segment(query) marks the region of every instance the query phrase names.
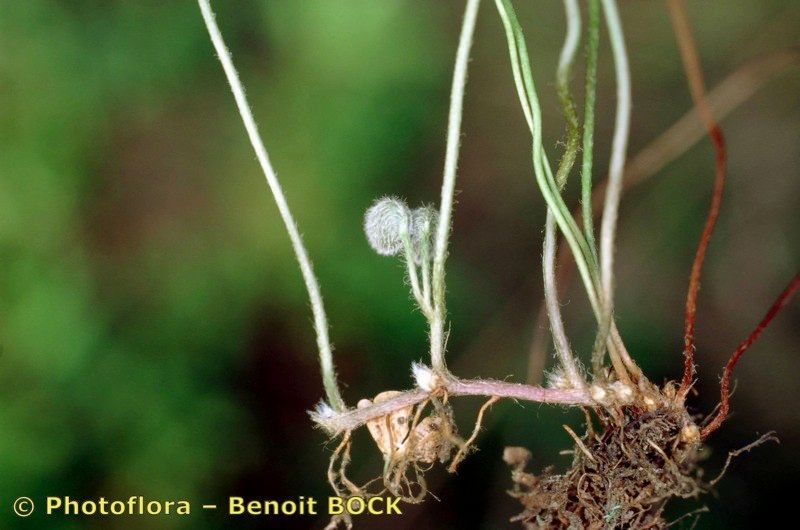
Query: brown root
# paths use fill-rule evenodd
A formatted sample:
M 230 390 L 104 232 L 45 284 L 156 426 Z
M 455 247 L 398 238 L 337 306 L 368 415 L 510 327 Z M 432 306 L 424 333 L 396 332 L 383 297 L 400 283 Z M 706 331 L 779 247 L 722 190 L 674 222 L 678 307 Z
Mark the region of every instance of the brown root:
M 438 461 L 442 463 L 449 461 L 455 447 L 464 448 L 464 441 L 458 436 L 451 408 L 445 395 L 443 400 L 433 397 L 429 401 L 419 405 L 407 433 L 396 450 L 388 454 L 384 453 L 385 459 L 383 478 L 383 484 L 390 493 L 409 503 L 419 503 L 423 501 L 428 492 L 424 474 Z M 433 410 L 422 418 L 429 402 L 432 406 Z
M 383 473 L 360 487 L 347 477 L 347 468 L 350 461 L 351 431 L 344 432 L 341 440 L 331 456 L 328 468 L 328 480 L 335 494 L 343 499 L 354 497 L 367 498 L 387 494 L 400 498 L 403 502 L 415 504 L 423 501 L 428 494 L 425 474 L 437 461 L 443 464 L 450 462 L 449 471 L 453 472 L 470 451 L 479 433 L 486 410 L 500 398 L 492 397 L 482 406 L 478 414 L 472 434 L 466 442 L 458 435 L 447 393 L 443 391 L 430 395 L 428 399 L 418 405 L 405 407 L 367 422 L 366 427 L 383 457 L 384 463 Z M 360 400 L 359 408 L 365 407 L 391 399 L 397 395 L 396 391 L 380 392 L 373 400 Z M 353 523 L 348 515 L 333 517 L 326 529 L 351 528 Z
M 695 497 L 704 490 L 699 478 L 698 455 L 701 444 L 699 437 L 688 435 L 697 431 L 696 426 L 683 408 L 664 406 L 651 412 L 629 406 L 612 415 L 601 409 L 595 409 L 603 429 L 597 434 L 589 433 L 582 440 L 568 429 L 575 442 L 572 466 L 563 474 L 555 474 L 547 468 L 539 477 L 524 470 L 531 454 L 522 448 L 507 448 L 503 458 L 512 468 L 513 490 L 509 493 L 519 500 L 525 510 L 511 520 L 521 522 L 526 529 L 584 528 L 589 529 L 622 528 L 643 529 L 664 528 L 668 525 L 662 514 L 665 502 L 674 497 Z
M 724 477 L 733 459 L 738 457 L 743 454 L 748 452 L 755 448 L 768 442 L 780 443 L 779 439 L 774 431 L 770 431 L 744 447 L 729 452 L 723 467 L 716 478 L 715 478 L 709 482 L 709 486 L 714 486 Z
M 448 468 L 448 472 L 455 473 L 457 467 L 466 456 L 473 446 L 472 445 L 476 439 L 480 431 L 482 424 L 484 415 L 487 409 L 500 399 L 498 396 L 493 396 L 483 404 L 478 413 L 473 431 L 470 437 L 463 443 L 458 452 L 452 460 Z
M 441 393 L 416 406 L 409 406 L 367 422 L 366 426 L 384 460 L 384 466 L 382 474 L 363 485 L 358 485 L 347 477 L 347 467 L 350 461 L 351 431 L 345 431 L 341 441 L 331 456 L 328 468 L 328 480 L 335 494 L 344 499 L 355 497 L 367 498 L 387 494 L 400 498 L 404 502 L 416 504 L 422 502 L 429 492 L 424 475 L 437 461 L 444 463 L 450 461 L 454 450 L 458 448 L 462 459 L 469 446 L 458 436 L 447 394 Z M 359 408 L 390 399 L 398 394 L 395 390 L 379 393 L 374 400 L 361 400 Z M 341 524 L 349 528 L 352 523 L 348 518 L 332 518 L 328 528 L 338 528 Z M 493 398 L 481 409 L 480 418 L 487 406 L 497 400 Z M 474 440 L 480 425 L 480 419 L 470 441 Z

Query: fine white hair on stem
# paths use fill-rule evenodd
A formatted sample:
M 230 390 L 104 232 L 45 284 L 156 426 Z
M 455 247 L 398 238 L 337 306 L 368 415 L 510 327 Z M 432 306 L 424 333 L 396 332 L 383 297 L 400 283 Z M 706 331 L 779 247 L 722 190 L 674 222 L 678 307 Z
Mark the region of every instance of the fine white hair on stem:
M 246 130 L 288 233 L 310 298 L 324 387 L 328 401 L 335 411 L 344 411 L 346 407 L 338 387 L 332 355 L 332 350 L 328 334 L 328 323 L 318 282 L 316 278 L 306 249 L 303 243 L 296 223 L 292 215 L 259 133 L 242 85 L 232 61 L 230 53 L 221 34 L 208 0 L 197 0 L 210 37 L 224 71 Z
M 577 388 L 584 388 L 586 384 L 577 364 L 564 328 L 558 297 L 555 269 L 556 245 L 556 224 L 553 212 L 548 206 L 545 230 L 543 257 L 544 293 L 550 327 L 556 351 L 564 372 L 572 387 Z M 567 33 L 560 56 L 557 72 L 557 81 L 563 93 L 568 94 L 569 75 L 573 64 L 578 47 L 581 28 L 580 13 L 576 0 L 564 0 L 564 4 L 567 22 Z M 563 187 L 565 182 L 557 182 L 558 187 Z M 576 130 L 567 134 L 578 134 Z
M 569 406 L 584 406 L 592 404 L 592 398 L 588 389 L 556 388 L 549 388 L 492 380 L 462 380 L 451 376 L 446 379 L 438 380 L 436 388 L 450 396 L 484 396 Z M 376 418 L 386 417 L 396 411 L 416 405 L 437 396 L 436 392 L 429 392 L 419 387 L 398 394 L 384 401 L 376 402 L 362 408 L 352 409 L 333 415 L 322 405 L 309 413 L 313 421 L 332 435 L 352 430 Z
M 554 344 L 559 360 L 572 387 L 577 388 L 585 388 L 585 381 L 579 369 L 565 332 L 560 309 L 555 278 L 556 225 L 553 213 L 549 209 L 546 220 L 543 259 L 544 285 L 545 300 L 549 322 Z
M 619 14 L 615 0 L 602 0 L 602 5 L 613 53 L 617 91 L 615 126 L 609 168 L 608 180 L 601 223 L 600 246 L 600 264 L 602 291 L 605 315 L 604 321 L 610 322 L 613 311 L 613 275 L 615 236 L 629 133 L 631 109 L 631 87 L 629 63 Z
M 432 274 L 433 314 L 430 331 L 431 353 L 431 360 L 434 370 L 446 371 L 445 356 L 445 320 L 446 316 L 445 297 L 445 266 L 451 223 L 460 141 L 464 94 L 467 76 L 467 69 L 480 0 L 467 0 L 456 56 L 450 100 L 445 160 L 441 194 L 440 215 L 435 237 Z

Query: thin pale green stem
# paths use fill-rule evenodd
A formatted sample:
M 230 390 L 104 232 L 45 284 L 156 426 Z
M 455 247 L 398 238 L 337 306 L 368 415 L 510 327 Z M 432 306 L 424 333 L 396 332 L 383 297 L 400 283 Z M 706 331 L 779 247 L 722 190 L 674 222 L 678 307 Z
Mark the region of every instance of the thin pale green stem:
M 557 91 L 562 113 L 566 122 L 566 136 L 564 153 L 557 169 L 555 179 L 558 190 L 561 192 L 574 165 L 577 156 L 580 139 L 580 127 L 576 109 L 569 87 L 569 80 L 577 51 L 578 47 L 581 28 L 581 19 L 577 0 L 564 0 L 567 23 L 567 35 L 560 56 L 557 72 Z
M 420 250 L 423 290 L 423 298 L 430 309 L 431 313 L 428 318 L 433 319 L 433 304 L 431 298 L 431 286 L 430 271 L 431 267 L 430 256 L 430 236 L 431 229 L 430 220 L 426 220 L 425 226 L 423 230 L 423 236 L 421 239 L 421 246 Z
M 599 5 L 598 0 L 588 0 L 588 18 L 586 52 L 585 94 L 583 134 L 583 144 L 581 178 L 581 191 L 582 215 L 584 231 L 587 242 L 593 253 L 595 261 L 597 260 L 592 207 L 592 183 L 593 145 L 595 118 L 595 109 L 597 74 L 597 64 L 599 41 Z
M 555 278 L 556 225 L 552 211 L 548 210 L 546 220 L 542 262 L 543 266 L 545 301 L 550 328 L 556 352 L 560 363 L 564 370 L 565 375 L 573 388 L 584 388 L 586 383 L 572 350 L 565 331 L 558 298 L 553 294 L 557 294 Z
M 557 73 L 557 83 L 559 99 L 566 122 L 566 146 L 555 177 L 559 193 L 563 189 L 577 154 L 580 135 L 577 114 L 569 89 L 569 78 L 578 47 L 581 22 L 577 0 L 564 0 L 567 23 L 567 31 L 559 62 Z M 556 241 L 556 223 L 552 210 L 548 209 L 545 231 L 543 259 L 544 294 L 548 317 L 555 348 L 566 377 L 574 388 L 584 388 L 586 383 L 581 373 L 565 332 L 558 297 L 555 269 Z
M 412 293 L 419 307 L 428 319 L 432 319 L 432 309 L 429 305 L 427 299 L 422 290 L 416 265 L 414 251 L 407 224 L 401 228 L 401 238 L 403 242 L 408 276 L 411 287 Z
M 581 178 L 581 206 L 583 225 L 585 236 L 593 253 L 594 261 L 598 261 L 594 231 L 594 225 L 592 207 L 592 188 L 593 144 L 595 120 L 595 109 L 597 74 L 597 64 L 599 41 L 599 28 L 600 8 L 598 0 L 588 0 L 588 22 L 586 52 L 585 101 L 583 136 L 583 152 Z M 600 320 L 597 333 L 592 350 L 592 362 L 593 372 L 596 378 L 603 377 L 603 364 L 606 348 L 606 342 L 612 322 L 611 313 L 604 311 Z
M 443 181 L 441 193 L 440 216 L 435 240 L 432 276 L 433 317 L 430 331 L 432 369 L 445 373 L 447 372 L 445 357 L 446 338 L 445 327 L 446 314 L 445 291 L 445 264 L 448 252 L 448 244 L 450 235 L 460 141 L 464 94 L 467 76 L 467 69 L 480 0 L 467 0 L 456 56 L 451 93 Z
M 208 0 L 198 0 L 201 12 L 210 37 L 224 71 L 249 138 L 288 233 L 306 286 L 311 304 L 321 367 L 323 383 L 329 404 L 337 411 L 344 411 L 346 407 L 339 389 L 332 356 L 332 350 L 328 333 L 328 323 L 319 286 L 296 223 L 292 215 L 277 177 L 257 128 L 253 115 L 237 72 L 231 59 L 231 55 L 223 39 Z
M 565 39 L 560 53 L 557 71 L 557 80 L 560 91 L 568 93 L 568 85 L 580 41 L 581 24 L 581 18 L 577 0 L 563 0 L 567 25 Z
M 537 182 L 547 204 L 572 251 L 588 297 L 598 323 L 602 325 L 604 306 L 602 302 L 600 276 L 593 258 L 593 254 L 560 194 L 542 146 L 542 136 L 541 111 L 536 92 L 526 45 L 522 31 L 510 0 L 495 0 L 506 32 L 514 77 L 526 120 L 530 114 L 531 131 L 533 139 L 533 166 Z M 630 378 L 621 359 L 629 358 L 618 335 L 607 342 L 612 353 L 612 362 L 620 380 L 630 384 Z
M 548 206 L 551 210 L 573 253 L 593 309 L 597 312 L 601 309 L 596 294 L 599 287 L 599 277 L 595 268 L 591 267 L 586 257 L 588 253 L 585 240 L 559 194 L 557 186 L 542 146 L 541 112 L 536 94 L 526 47 L 512 4 L 509 0 L 496 0 L 496 4 L 506 32 L 513 74 L 521 104 L 533 138 L 533 165 L 537 183 Z
M 616 230 L 630 126 L 631 106 L 631 90 L 630 71 L 623 31 L 616 0 L 601 0 L 610 39 L 614 59 L 617 88 L 617 101 L 614 133 L 610 160 L 608 181 L 601 224 L 600 243 L 600 266 L 604 312 L 601 322 L 601 333 L 606 334 L 608 330 L 612 331 L 614 308 L 614 276 L 613 272 Z M 618 333 L 613 329 L 612 342 L 622 347 L 609 350 L 616 369 L 622 360 L 635 374 L 640 371 L 624 347 Z M 603 341 L 602 335 L 597 341 Z
M 613 273 L 616 230 L 621 193 L 623 173 L 628 141 L 631 109 L 631 86 L 628 59 L 620 18 L 615 0 L 601 0 L 610 39 L 614 59 L 617 88 L 616 114 L 608 181 L 601 224 L 600 245 L 600 260 L 601 280 L 605 311 L 609 315 L 613 314 Z

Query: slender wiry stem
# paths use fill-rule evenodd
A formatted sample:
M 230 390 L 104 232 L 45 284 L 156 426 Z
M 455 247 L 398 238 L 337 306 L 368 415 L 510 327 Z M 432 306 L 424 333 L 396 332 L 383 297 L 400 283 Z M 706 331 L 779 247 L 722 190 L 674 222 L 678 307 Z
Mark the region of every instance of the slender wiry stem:
M 708 93 L 708 103 L 715 115 L 722 119 L 745 102 L 769 82 L 790 69 L 800 65 L 800 51 L 790 48 L 750 61 L 728 76 Z M 704 130 L 698 119 L 696 110 L 692 108 L 673 124 L 630 159 L 625 169 L 622 192 L 652 176 L 703 138 Z M 529 356 L 528 383 L 536 383 L 540 380 L 547 353 L 549 334 L 545 325 L 547 317 L 546 306 L 542 302 L 537 313 Z M 571 262 L 569 258 L 570 248 L 560 243 L 557 252 L 557 262 L 558 283 L 562 292 L 568 280 Z M 592 214 L 596 217 L 601 207 L 605 192 L 606 180 L 594 185 L 592 192 Z
M 624 166 L 626 155 L 630 124 L 631 102 L 631 93 L 630 74 L 626 48 L 620 19 L 615 0 L 601 0 L 613 52 L 617 87 L 616 113 L 608 180 L 601 226 L 600 263 L 602 284 L 605 306 L 607 313 L 613 313 L 613 273 L 615 237 Z
M 577 0 L 564 0 L 564 4 L 567 26 L 566 36 L 559 57 L 559 61 L 557 71 L 557 80 L 560 91 L 568 90 L 568 83 L 572 68 L 580 41 L 581 21 L 580 13 Z
M 565 331 L 558 298 L 558 291 L 555 281 L 556 224 L 552 211 L 548 210 L 546 218 L 543 257 L 544 294 L 550 328 L 556 352 L 564 372 L 572 387 L 577 388 L 583 388 L 587 384 L 579 368 Z
M 603 323 L 599 273 L 585 239 L 560 194 L 542 145 L 542 115 L 533 79 L 530 61 L 521 28 L 510 0 L 496 0 L 496 5 L 505 29 L 513 74 L 522 108 L 532 134 L 533 166 L 538 186 L 573 254 L 583 282 L 590 304 L 599 324 Z M 630 378 L 622 361 L 630 359 L 618 334 L 612 334 L 609 339 L 609 349 L 612 353 L 611 359 L 619 379 L 625 383 L 630 383 Z
M 592 401 L 587 392 L 579 389 L 555 389 L 491 380 L 462 380 L 450 377 L 434 393 L 446 393 L 450 396 L 480 396 L 506 398 L 525 401 L 565 405 L 589 405 Z M 362 408 L 326 416 L 311 414 L 314 421 L 332 435 L 352 430 L 375 418 L 383 417 L 393 412 L 422 402 L 430 398 L 432 394 L 420 389 L 414 389 L 402 393 L 390 399 Z
M 595 119 L 595 109 L 597 74 L 597 64 L 599 41 L 599 27 L 600 9 L 598 0 L 588 0 L 588 23 L 586 55 L 585 100 L 583 137 L 583 153 L 581 177 L 581 208 L 584 232 L 588 244 L 593 253 L 594 261 L 598 261 L 594 231 L 594 226 L 592 208 L 592 183 L 593 143 Z M 604 377 L 603 364 L 605 356 L 606 342 L 612 323 L 612 312 L 604 311 L 600 320 L 591 355 L 594 376 L 598 379 Z
M 597 260 L 592 207 L 592 183 L 593 143 L 595 119 L 595 109 L 597 74 L 597 64 L 599 41 L 599 0 L 588 0 L 588 18 L 586 52 L 585 95 L 583 132 L 583 145 L 581 179 L 581 201 L 584 232 L 588 245 L 594 254 L 595 262 Z
M 705 85 L 699 57 L 686 13 L 681 0 L 669 0 L 668 4 L 674 30 L 679 47 L 693 102 L 714 146 L 715 154 L 715 177 L 710 206 L 692 265 L 685 307 L 684 346 L 684 371 L 679 392 L 684 397 L 689 390 L 694 372 L 694 336 L 696 316 L 696 304 L 700 283 L 700 276 L 706 252 L 720 209 L 725 180 L 726 166 L 726 152 L 723 134 L 707 102 Z
M 445 266 L 451 223 L 460 140 L 464 93 L 467 75 L 467 69 L 480 0 L 467 0 L 466 7 L 457 51 L 451 92 L 444 171 L 439 212 L 440 216 L 435 239 L 432 278 L 432 286 L 434 317 L 431 323 L 430 337 L 431 345 L 431 360 L 433 368 L 438 371 L 446 372 L 445 353 L 446 338 L 444 329 L 446 317 L 445 292 Z
M 614 313 L 613 278 L 615 239 L 623 173 L 628 141 L 631 109 L 631 91 L 629 66 L 621 23 L 615 0 L 601 0 L 610 39 L 614 59 L 617 88 L 617 95 L 615 125 L 609 168 L 608 182 L 601 224 L 600 243 L 600 265 L 603 306 L 603 317 L 601 321 L 601 329 L 603 333 L 610 328 Z M 615 352 L 611 349 L 612 361 L 616 367 L 618 363 L 613 358 Z
M 430 240 L 431 226 L 430 219 L 426 219 L 423 233 L 422 242 L 420 250 L 423 288 L 423 297 L 430 313 L 426 315 L 430 323 L 434 319 L 433 306 L 431 298 L 431 283 Z
M 521 29 L 510 0 L 496 0 L 496 5 L 505 29 L 513 74 L 521 106 L 533 138 L 533 163 L 535 176 L 541 192 L 548 206 L 553 213 L 559 226 L 572 250 L 593 309 L 598 312 L 600 307 L 597 292 L 599 278 L 586 256 L 590 254 L 584 239 L 557 190 L 557 186 L 542 146 L 542 138 L 541 111 L 532 76 L 530 62 Z
M 432 309 L 428 302 L 427 297 L 421 288 L 415 260 L 414 251 L 410 236 L 407 221 L 401 229 L 401 238 L 403 242 L 407 272 L 412 293 L 419 307 L 423 313 L 429 320 L 433 318 Z M 423 263 L 422 267 L 424 271 L 425 266 Z
M 563 188 L 577 155 L 579 138 L 579 127 L 577 115 L 569 89 L 569 77 L 578 47 L 581 22 L 577 0 L 564 0 L 564 4 L 567 22 L 567 31 L 557 70 L 557 83 L 559 98 L 567 125 L 566 146 L 556 174 L 556 181 L 559 191 Z M 545 229 L 543 256 L 544 296 L 556 351 L 567 378 L 574 388 L 584 388 L 586 384 L 571 348 L 564 327 L 558 297 L 558 291 L 555 278 L 556 223 L 552 210 L 548 207 Z
M 303 242 L 261 138 L 236 70 L 231 59 L 231 55 L 223 39 L 208 0 L 198 0 L 204 21 L 217 54 L 226 76 L 248 135 L 288 233 L 309 295 L 314 319 L 314 325 L 319 353 L 323 383 L 329 404 L 337 411 L 345 411 L 346 407 L 339 390 L 332 355 L 332 350 L 328 334 L 328 324 L 319 285 Z
M 734 352 L 727 363 L 723 373 L 720 388 L 720 405 L 716 415 L 701 431 L 701 436 L 705 438 L 714 431 L 724 422 L 729 410 L 729 398 L 730 394 L 729 387 L 732 371 L 745 351 L 751 346 L 777 314 L 789 301 L 794 294 L 800 287 L 800 274 L 797 274 L 779 296 L 756 327 Z
M 577 0 L 564 0 L 564 4 L 567 23 L 567 34 L 561 51 L 556 75 L 557 81 L 557 91 L 562 112 L 566 122 L 566 133 L 564 153 L 557 169 L 555 179 L 558 190 L 562 191 L 577 156 L 580 138 L 580 127 L 576 109 L 569 87 L 569 80 L 578 47 L 581 28 L 581 20 Z

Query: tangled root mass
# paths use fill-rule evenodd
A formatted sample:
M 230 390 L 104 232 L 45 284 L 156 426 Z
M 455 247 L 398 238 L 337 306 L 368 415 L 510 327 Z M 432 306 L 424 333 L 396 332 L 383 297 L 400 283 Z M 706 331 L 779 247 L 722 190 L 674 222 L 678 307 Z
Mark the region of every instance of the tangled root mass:
M 695 426 L 683 407 L 666 407 L 651 411 L 642 411 L 631 407 L 612 417 L 606 417 L 602 410 L 597 410 L 603 431 L 595 433 L 590 425 L 584 439 L 576 439 L 572 466 L 563 474 L 555 474 L 547 468 L 539 477 L 524 470 L 532 455 L 524 448 L 508 447 L 503 458 L 512 468 L 513 490 L 509 493 L 519 500 L 525 510 L 511 520 L 520 521 L 525 529 L 599 529 L 614 528 L 637 529 L 660 529 L 668 526 L 662 514 L 666 502 L 673 497 L 696 497 L 703 489 L 697 464 L 701 443 Z

